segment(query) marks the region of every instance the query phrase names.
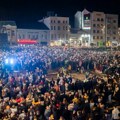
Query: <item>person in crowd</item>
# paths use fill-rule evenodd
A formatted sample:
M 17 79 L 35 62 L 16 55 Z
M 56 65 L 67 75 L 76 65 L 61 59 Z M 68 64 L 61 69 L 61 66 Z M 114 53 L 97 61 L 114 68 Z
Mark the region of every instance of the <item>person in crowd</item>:
M 64 50 L 62 47 L 42 47 L 35 45 L 31 46 L 27 46 L 21 47 L 16 46 L 12 47 L 7 51 L 1 50 L 0 53 L 1 61 L 3 66 L 0 75 L 0 119 L 5 120 L 98 120 L 108 120 L 112 118 L 114 120 L 119 120 L 120 92 L 120 51 L 107 52 L 103 50 L 99 51 L 90 49 L 68 48 Z M 72 77 L 72 72 L 76 72 L 84 74 L 86 78 L 83 81 Z M 47 74 L 48 74 L 50 70 L 57 72 L 56 78 L 47 78 Z M 106 80 L 101 74 L 102 73 L 106 75 Z M 99 77 L 98 73 L 100 73 Z

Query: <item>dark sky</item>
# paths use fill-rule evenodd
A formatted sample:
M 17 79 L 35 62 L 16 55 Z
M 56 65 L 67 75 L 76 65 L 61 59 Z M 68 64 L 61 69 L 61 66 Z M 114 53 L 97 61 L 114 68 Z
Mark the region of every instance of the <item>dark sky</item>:
M 57 16 L 69 16 L 71 24 L 73 24 L 73 21 L 74 15 L 78 9 L 79 10 L 81 11 L 85 8 L 89 10 L 90 11 L 103 11 L 106 13 L 112 13 L 119 14 L 120 12 L 119 4 L 118 0 L 0 0 L 0 20 L 14 20 L 19 24 L 21 24 L 27 22 L 34 22 L 40 19 L 45 16 L 47 11 L 53 11 L 59 15 Z

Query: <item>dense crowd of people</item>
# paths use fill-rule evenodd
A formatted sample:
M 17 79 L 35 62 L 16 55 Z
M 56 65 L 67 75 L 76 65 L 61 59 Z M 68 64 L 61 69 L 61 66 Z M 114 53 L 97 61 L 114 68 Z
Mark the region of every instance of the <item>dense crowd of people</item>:
M 35 45 L 31 46 L 24 46 L 20 47 L 16 46 L 12 47 L 8 50 L 0 50 L 1 65 L 0 78 L 0 119 L 5 120 L 112 120 L 120 120 L 119 116 L 120 96 L 120 51 L 109 51 L 86 49 L 75 48 L 57 47 L 42 47 Z M 78 79 L 72 78 L 72 71 L 80 73 L 85 74 L 86 79 L 82 81 Z M 47 78 L 49 70 L 58 71 L 57 79 L 53 78 L 51 79 Z M 99 76 L 94 73 L 97 71 L 106 75 L 104 76 Z M 12 62 L 8 61 L 12 59 Z

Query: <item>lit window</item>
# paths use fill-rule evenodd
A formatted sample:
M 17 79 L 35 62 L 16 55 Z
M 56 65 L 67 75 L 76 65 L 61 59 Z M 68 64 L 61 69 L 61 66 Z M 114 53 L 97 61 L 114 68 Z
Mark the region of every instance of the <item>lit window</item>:
M 86 20 L 88 20 L 88 17 L 86 17 Z

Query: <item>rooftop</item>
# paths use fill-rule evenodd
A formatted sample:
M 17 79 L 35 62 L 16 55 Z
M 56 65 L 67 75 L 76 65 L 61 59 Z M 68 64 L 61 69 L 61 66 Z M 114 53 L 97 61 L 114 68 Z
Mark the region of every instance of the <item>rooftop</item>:
M 49 29 L 44 23 L 40 22 L 35 22 L 33 23 L 25 23 L 17 25 L 17 28 L 20 29 L 31 29 L 44 30 L 49 30 Z
M 0 26 L 7 25 L 16 26 L 16 22 L 14 21 L 0 21 Z

